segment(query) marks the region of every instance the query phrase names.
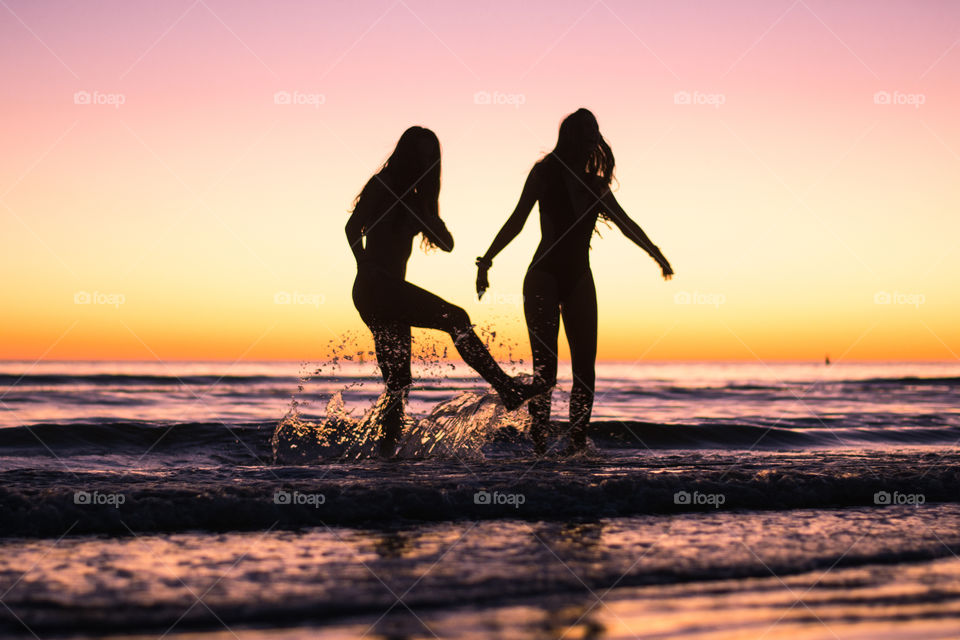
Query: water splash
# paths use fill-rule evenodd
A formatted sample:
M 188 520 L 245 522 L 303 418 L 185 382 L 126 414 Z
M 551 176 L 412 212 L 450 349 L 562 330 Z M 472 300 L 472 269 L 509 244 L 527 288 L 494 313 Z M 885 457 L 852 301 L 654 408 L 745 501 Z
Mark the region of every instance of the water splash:
M 277 425 L 271 441 L 275 462 L 282 464 L 305 464 L 337 460 L 355 460 L 376 457 L 379 445 L 381 420 L 388 398 L 384 393 L 359 417 L 346 404 L 343 394 L 363 390 L 364 381 L 356 378 L 342 378 L 342 388 L 328 397 L 323 415 L 306 417 L 303 410 L 311 404 L 309 386 L 312 379 L 339 380 L 344 364 L 371 366 L 370 377 L 380 377 L 374 352 L 361 347 L 366 337 L 357 332 L 349 332 L 327 343 L 332 357 L 321 363 L 302 363 L 297 392 L 292 396 L 288 413 Z M 404 458 L 483 458 L 483 448 L 501 433 L 528 430 L 529 418 L 525 409 L 509 413 L 494 393 L 464 392 L 436 405 L 424 416 L 414 416 L 407 412 L 402 436 L 398 444 L 397 455 Z M 425 332 L 418 336 L 412 356 L 417 382 L 432 385 L 455 377 L 457 367 L 448 360 L 452 346 L 445 341 Z M 514 356 L 517 345 L 480 326 L 478 330 L 488 346 L 507 353 L 510 366 L 523 365 L 523 360 Z
M 482 459 L 484 446 L 488 444 L 503 430 L 526 431 L 529 419 L 525 410 L 508 412 L 495 394 L 465 392 L 436 406 L 428 415 L 423 417 L 407 416 L 402 436 L 398 444 L 397 457 L 412 459 L 433 458 Z M 380 396 L 374 406 L 358 419 L 346 408 L 341 392 L 337 392 L 328 401 L 325 418 L 319 421 L 307 420 L 294 410 L 280 421 L 273 435 L 272 444 L 275 461 L 280 464 L 307 464 L 328 461 L 356 460 L 377 457 L 380 436 L 380 419 L 387 401 L 386 394 Z

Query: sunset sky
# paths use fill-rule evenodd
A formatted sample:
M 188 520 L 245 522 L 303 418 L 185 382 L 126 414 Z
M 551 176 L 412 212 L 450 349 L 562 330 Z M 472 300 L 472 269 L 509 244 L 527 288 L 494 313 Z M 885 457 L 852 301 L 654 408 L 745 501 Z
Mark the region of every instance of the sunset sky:
M 960 3 L 950 0 L 917 2 L 781 0 L 725 2 L 538 1 L 489 3 L 409 0 L 313 2 L 198 0 L 88 2 L 0 0 L 0 269 L 0 359 L 322 359 L 332 344 L 369 336 L 349 298 L 355 267 L 342 230 L 354 197 L 408 125 L 419 124 L 435 129 L 444 148 L 441 213 L 457 242 L 452 254 L 413 252 L 408 279 L 466 308 L 475 322 L 527 347 L 519 295 L 524 272 L 539 238 L 536 209 L 520 237 L 494 262 L 488 303 L 475 301 L 474 265 L 514 206 L 528 169 L 554 144 L 560 119 L 582 105 L 594 111 L 617 159 L 617 198 L 671 260 L 677 276 L 664 283 L 654 262 L 614 229 L 601 228 L 591 253 L 600 306 L 599 358 L 610 360 L 855 360 L 955 360 L 960 352 L 960 81 Z

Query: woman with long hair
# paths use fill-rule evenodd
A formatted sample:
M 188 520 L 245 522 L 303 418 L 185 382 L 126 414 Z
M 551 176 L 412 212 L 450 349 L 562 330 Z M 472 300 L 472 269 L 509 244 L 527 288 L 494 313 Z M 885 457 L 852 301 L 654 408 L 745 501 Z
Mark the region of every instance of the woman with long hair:
M 556 147 L 534 166 L 527 178 L 516 208 L 498 233 L 486 254 L 478 259 L 477 293 L 480 297 L 489 286 L 488 273 L 494 259 L 521 231 L 535 203 L 539 201 L 541 240 L 523 282 L 524 308 L 533 358 L 535 380 L 550 388 L 555 385 L 558 365 L 558 336 L 561 316 L 570 350 L 573 378 L 570 406 L 569 453 L 586 448 L 586 437 L 593 405 L 597 340 L 597 306 L 595 286 L 589 262 L 590 243 L 599 217 L 609 220 L 659 264 L 666 280 L 674 274 L 671 266 L 660 250 L 620 206 L 610 189 L 614 171 L 614 157 L 610 147 L 601 135 L 596 118 L 589 110 L 582 108 L 562 120 Z M 531 434 L 537 453 L 545 452 L 551 402 L 550 393 L 545 393 L 530 402 Z
M 366 184 L 358 196 L 344 230 L 357 263 L 357 273 L 352 294 L 356 309 L 373 334 L 376 356 L 387 391 L 382 418 L 381 456 L 392 456 L 403 427 L 404 407 L 411 381 L 411 327 L 438 329 L 449 333 L 461 358 L 495 388 L 506 407 L 511 410 L 518 408 L 523 402 L 544 389 L 543 385 L 523 384 L 507 375 L 497 364 L 473 329 L 470 319 L 464 310 L 405 280 L 407 262 L 411 254 L 413 239 L 420 234 L 425 248 L 436 247 L 447 252 L 452 251 L 454 242 L 438 212 L 441 169 L 441 151 L 437 136 L 428 129 L 414 125 L 404 132 L 387 161 Z

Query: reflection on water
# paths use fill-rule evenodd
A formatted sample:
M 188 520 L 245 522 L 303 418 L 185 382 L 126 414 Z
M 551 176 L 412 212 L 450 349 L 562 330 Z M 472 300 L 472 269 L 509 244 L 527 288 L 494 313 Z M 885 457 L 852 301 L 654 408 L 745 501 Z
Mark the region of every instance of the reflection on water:
M 960 505 L 927 505 L 907 508 L 705 513 L 608 519 L 576 523 L 511 521 L 467 522 L 370 530 L 322 527 L 309 530 L 224 534 L 186 534 L 9 541 L 0 560 L 0 590 L 10 611 L 39 633 L 111 629 L 116 632 L 172 630 L 175 637 L 220 637 L 214 632 L 225 623 L 241 638 L 358 637 L 409 638 L 437 637 L 710 638 L 755 637 L 780 638 L 831 637 L 827 630 L 862 633 L 864 638 L 908 625 L 913 631 L 960 624 L 960 561 L 951 554 L 960 546 Z M 0 629 L 10 632 L 20 629 L 11 613 L 0 613 Z
M 953 559 L 891 567 L 876 565 L 860 568 L 837 568 L 825 576 L 823 570 L 784 577 L 771 576 L 752 579 L 638 588 L 617 588 L 592 594 L 560 594 L 518 604 L 458 608 L 452 611 L 409 607 L 401 602 L 382 615 L 347 619 L 330 625 L 256 629 L 242 628 L 200 633 L 170 633 L 171 640 L 303 640 L 310 638 L 333 640 L 368 638 L 375 640 L 405 640 L 506 638 L 519 640 L 592 639 L 602 640 L 651 639 L 743 640 L 749 638 L 774 640 L 853 639 L 899 640 L 913 638 L 955 638 L 960 628 L 960 561 Z M 152 636 L 121 636 L 142 640 Z

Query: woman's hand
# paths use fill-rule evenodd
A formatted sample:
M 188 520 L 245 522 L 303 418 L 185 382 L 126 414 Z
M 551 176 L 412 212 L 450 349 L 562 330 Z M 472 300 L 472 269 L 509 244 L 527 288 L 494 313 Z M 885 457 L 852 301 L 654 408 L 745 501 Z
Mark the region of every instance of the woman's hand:
M 661 257 L 658 261 L 662 270 L 662 275 L 665 280 L 670 281 L 674 273 L 674 272 L 670 264 L 665 257 Z
M 476 263 L 478 270 L 476 281 L 476 289 L 479 301 L 489 288 L 488 271 L 492 263 L 490 261 L 478 256 Z

